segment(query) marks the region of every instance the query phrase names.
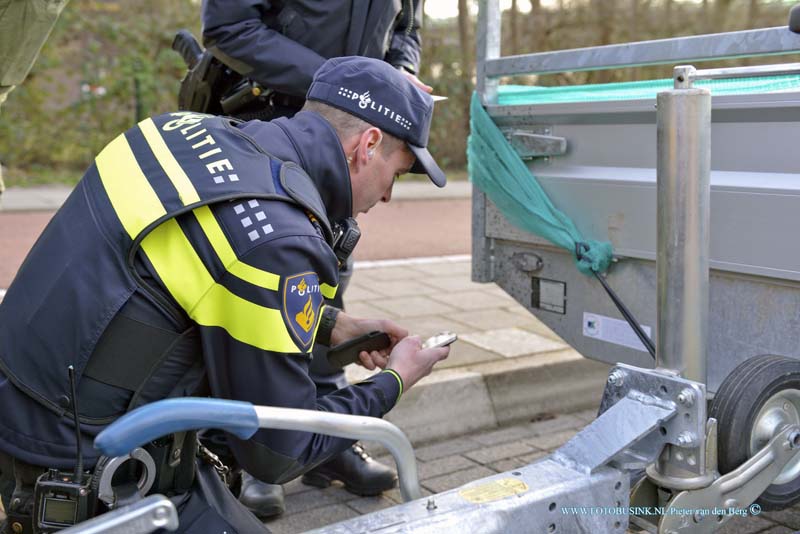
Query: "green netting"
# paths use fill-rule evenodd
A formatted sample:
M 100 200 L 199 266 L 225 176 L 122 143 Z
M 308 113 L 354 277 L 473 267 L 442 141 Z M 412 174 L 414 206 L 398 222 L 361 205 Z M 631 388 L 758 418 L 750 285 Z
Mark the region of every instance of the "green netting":
M 575 256 L 578 267 L 585 275 L 594 271 L 603 272 L 607 269 L 612 257 L 612 248 L 610 243 L 584 239 L 570 218 L 555 207 L 520 157 L 494 123 L 482 106 L 477 94 L 473 94 L 471 105 L 471 131 L 467 148 L 469 176 L 471 181 L 484 192 L 512 223 L 525 230 L 536 234 L 569 251 Z M 584 243 L 589 249 L 584 249 L 580 261 L 575 254 L 577 243 Z
M 480 103 L 478 96 L 474 93 L 471 104 L 471 130 L 467 150 L 470 181 L 483 191 L 513 224 L 542 237 L 572 253 L 581 272 L 589 275 L 593 271 L 602 272 L 607 269 L 612 257 L 611 243 L 584 239 L 569 217 L 556 208 L 522 160 L 488 115 Z M 655 99 L 657 93 L 673 87 L 673 79 L 576 86 L 539 87 L 506 85 L 499 87 L 498 104 L 503 105 L 545 104 L 648 99 Z M 715 96 L 723 95 L 788 91 L 800 90 L 800 75 L 721 80 L 706 80 L 695 82 L 695 86 L 709 88 Z M 576 255 L 577 244 L 583 244 L 581 258 Z
M 658 92 L 673 88 L 673 79 L 663 79 L 631 82 L 588 85 L 543 87 L 537 86 L 503 85 L 499 87 L 498 105 L 518 105 L 564 103 L 608 101 L 644 99 L 655 99 Z M 800 76 L 796 75 L 734 79 L 712 80 L 702 80 L 692 83 L 696 87 L 709 88 L 714 96 L 738 94 L 775 92 L 800 90 Z

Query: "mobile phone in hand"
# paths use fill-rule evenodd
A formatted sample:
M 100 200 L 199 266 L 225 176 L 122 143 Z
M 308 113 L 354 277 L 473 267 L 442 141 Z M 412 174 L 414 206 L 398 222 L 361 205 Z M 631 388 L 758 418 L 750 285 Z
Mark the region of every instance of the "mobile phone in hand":
M 442 347 L 447 346 L 455 342 L 458 338 L 457 334 L 450 332 L 441 332 L 429 338 L 423 343 L 422 348 L 424 349 L 436 347 Z

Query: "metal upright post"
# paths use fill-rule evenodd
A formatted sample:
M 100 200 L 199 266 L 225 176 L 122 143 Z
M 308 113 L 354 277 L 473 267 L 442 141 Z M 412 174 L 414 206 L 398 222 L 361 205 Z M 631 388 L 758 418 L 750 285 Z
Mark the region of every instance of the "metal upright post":
M 657 282 L 658 324 L 656 349 L 657 366 L 674 371 L 689 379 L 702 383 L 706 383 L 706 358 L 708 333 L 709 281 L 710 170 L 711 95 L 708 90 L 689 87 L 662 92 L 657 95 L 657 141 L 658 145 L 657 176 Z M 676 71 L 676 86 L 683 81 L 678 67 Z
M 497 103 L 497 89 L 498 83 L 497 79 L 488 79 L 486 75 L 486 61 L 500 57 L 501 14 L 499 0 L 479 0 L 478 29 L 476 42 L 477 48 L 476 62 L 477 90 L 482 99 L 483 105 L 493 105 Z
M 476 69 L 477 83 L 476 90 L 484 106 L 497 104 L 497 91 L 498 83 L 497 79 L 489 79 L 486 74 L 486 60 L 499 58 L 500 54 L 501 15 L 499 0 L 479 0 L 479 8 L 476 45 Z M 485 237 L 486 219 L 486 195 L 473 184 L 472 191 L 472 281 L 484 283 L 495 281 L 492 239 Z

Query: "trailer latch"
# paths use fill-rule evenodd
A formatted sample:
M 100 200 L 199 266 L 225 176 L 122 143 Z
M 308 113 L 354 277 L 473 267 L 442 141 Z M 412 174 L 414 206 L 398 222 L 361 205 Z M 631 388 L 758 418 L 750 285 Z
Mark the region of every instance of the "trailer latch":
M 506 134 L 512 146 L 519 154 L 524 159 L 538 157 L 559 156 L 565 154 L 567 147 L 567 142 L 565 138 L 550 135 L 533 133 L 522 131 L 512 131 Z

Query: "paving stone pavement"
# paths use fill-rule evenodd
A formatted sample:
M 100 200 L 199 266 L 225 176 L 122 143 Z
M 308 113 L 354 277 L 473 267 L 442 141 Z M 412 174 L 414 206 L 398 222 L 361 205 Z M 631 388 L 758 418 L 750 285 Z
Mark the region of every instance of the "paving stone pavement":
M 595 409 L 557 415 L 550 419 L 534 422 L 526 422 L 431 443 L 415 444 L 420 480 L 425 495 L 452 489 L 477 479 L 521 467 L 551 452 L 595 417 Z M 377 497 L 358 497 L 348 493 L 337 483 L 326 489 L 312 488 L 296 480 L 285 486 L 287 510 L 285 514 L 264 523 L 275 534 L 293 534 L 316 528 L 402 503 L 399 492 L 396 488 Z M 722 534 L 796 534 L 800 529 L 800 505 L 780 512 L 766 512 L 760 515 L 733 519 L 718 532 Z M 392 459 L 388 456 L 378 456 L 378 460 L 392 465 Z M 367 448 L 375 449 L 367 442 Z
M 428 261 L 394 266 L 390 263 L 366 262 L 357 265 L 345 295 L 346 311 L 357 316 L 379 316 L 391 318 L 415 334 L 426 337 L 444 330 L 451 330 L 459 334 L 460 340 L 452 346 L 451 355 L 441 366 L 450 367 L 466 364 L 460 357 L 465 356 L 470 363 L 561 350 L 567 346 L 557 335 L 494 284 L 478 284 L 470 280 L 471 263 L 468 256 L 432 259 Z
M 449 358 L 438 364 L 431 375 L 418 383 L 387 416 L 388 420 L 398 425 L 412 440 L 423 441 L 442 439 L 475 430 L 482 430 L 534 416 L 539 412 L 559 412 L 586 408 L 598 404 L 608 366 L 584 359 L 538 319 L 495 284 L 477 284 L 470 280 L 471 263 L 468 256 L 457 256 L 390 262 L 358 262 L 345 296 L 346 311 L 357 316 L 390 318 L 424 339 L 444 330 L 458 333 L 459 340 L 452 345 Z M 361 367 L 351 364 L 346 371 L 351 382 L 362 380 L 372 374 Z M 563 395 L 565 381 L 569 381 L 573 394 Z M 533 451 L 520 449 L 519 456 Z

